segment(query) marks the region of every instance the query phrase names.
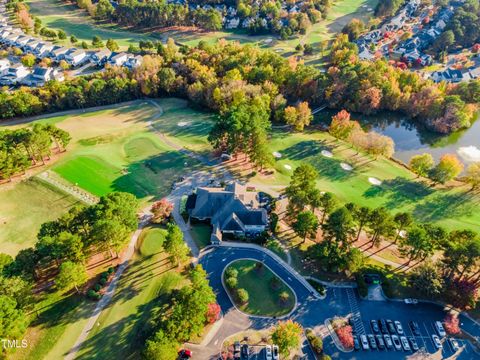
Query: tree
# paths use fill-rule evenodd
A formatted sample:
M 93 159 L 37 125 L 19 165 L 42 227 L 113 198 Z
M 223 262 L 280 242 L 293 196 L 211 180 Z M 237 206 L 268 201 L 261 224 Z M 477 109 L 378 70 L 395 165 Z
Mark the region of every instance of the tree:
M 330 247 L 339 247 L 332 245 L 334 241 L 338 246 L 340 243 L 345 250 L 349 247 L 351 238 L 352 238 L 355 232 L 354 228 L 354 224 L 351 212 L 347 208 L 342 207 L 332 212 L 328 219 L 322 226 L 323 231 L 324 239 L 328 241 Z
M 18 276 L 14 276 L 6 277 L 0 275 L 0 295 L 4 295 L 9 297 L 15 300 L 17 304 L 17 308 L 22 309 L 26 308 L 33 303 L 34 300 L 32 292 L 32 284 L 28 281 Z
M 292 214 L 296 211 L 302 211 L 305 207 L 307 205 L 312 203 L 312 195 L 314 195 L 316 191 L 316 179 L 318 175 L 317 171 L 309 164 L 300 164 L 294 171 L 289 185 L 285 191 L 289 199 L 289 210 Z
M 152 206 L 151 211 L 153 213 L 152 222 L 155 223 L 163 223 L 170 217 L 171 213 L 173 210 L 173 204 L 169 202 L 166 198 L 164 198 L 159 201 L 155 202 Z
M 241 304 L 245 304 L 248 303 L 249 299 L 249 294 L 247 290 L 243 288 L 240 288 L 236 290 L 236 295 L 238 299 Z
M 321 223 L 319 224 L 323 225 L 326 215 L 331 213 L 336 207 L 338 203 L 333 193 L 328 192 L 324 192 L 326 193 L 321 194 L 320 201 L 320 206 L 322 209 L 322 213 Z
M 9 255 L 8 254 L 0 253 L 0 274 L 2 273 L 4 268 L 11 264 L 13 262 L 13 258 Z
M 291 320 L 287 320 L 278 323 L 274 329 L 271 336 L 273 343 L 278 345 L 280 354 L 285 357 L 289 356 L 291 351 L 300 347 L 301 342 L 301 338 L 303 331 L 301 325 Z
M 348 35 L 348 37 L 349 41 L 353 41 L 356 40 L 365 29 L 365 25 L 361 20 L 354 18 L 347 24 L 343 27 L 342 32 L 343 33 Z
M 107 20 L 111 19 L 115 9 L 112 5 L 109 0 L 99 0 L 97 4 L 95 14 L 96 18 L 101 19 L 107 19 Z
M 28 67 L 32 67 L 34 66 L 36 61 L 36 57 L 32 54 L 26 54 L 21 58 L 21 62 L 24 66 Z
M 369 207 L 363 206 L 356 208 L 354 212 L 353 211 L 354 218 L 357 224 L 358 229 L 357 231 L 356 240 L 358 240 L 365 225 L 370 221 L 372 211 Z
M 459 335 L 461 332 L 459 319 L 457 315 L 452 313 L 448 313 L 445 317 L 444 322 L 443 320 L 444 327 L 447 333 L 451 336 Z
M 106 48 L 113 52 L 120 50 L 119 49 L 119 47 L 116 41 L 112 39 L 108 39 L 106 43 Z
M 428 235 L 427 231 L 423 227 L 419 226 L 414 226 L 409 229 L 406 238 L 402 239 L 399 248 L 402 255 L 408 257 L 409 261 L 416 260 L 424 260 L 428 257 L 431 256 L 436 248 L 436 245 L 432 239 Z
M 394 221 L 397 226 L 397 233 L 394 242 L 396 242 L 400 236 L 403 231 L 413 223 L 413 218 L 411 214 L 406 212 L 402 212 L 394 215 Z
M 219 318 L 221 311 L 221 310 L 220 306 L 216 303 L 212 303 L 208 305 L 207 315 L 207 322 L 211 324 L 215 323 Z
M 380 242 L 382 237 L 387 237 L 393 235 L 394 227 L 393 220 L 386 208 L 380 207 L 373 210 L 370 217 L 369 226 L 372 231 L 371 238 L 372 246 L 378 246 Z
M 345 140 L 349 139 L 352 133 L 356 131 L 360 130 L 360 126 L 358 122 L 350 120 L 350 113 L 345 110 L 341 110 L 341 111 L 332 117 L 331 123 L 329 127 L 329 133 L 336 138 L 341 140 Z
M 439 183 L 444 184 L 449 181 L 453 179 L 457 176 L 462 172 L 464 167 L 462 163 L 455 154 L 446 154 L 441 157 L 439 162 L 430 172 L 429 176 L 435 183 Z
M 455 35 L 452 30 L 447 30 L 443 32 L 442 32 L 438 38 L 437 38 L 432 47 L 438 52 L 447 51 L 449 50 L 451 46 L 455 44 Z
M 318 219 L 313 212 L 309 211 L 301 211 L 297 216 L 297 218 L 292 227 L 299 237 L 303 238 L 303 242 L 305 242 L 307 237 L 315 237 L 318 229 L 319 225 Z
M 431 154 L 427 153 L 424 153 L 424 154 L 412 156 L 409 162 L 409 166 L 412 171 L 419 176 L 426 177 L 427 177 L 434 165 L 434 160 Z
M 55 279 L 55 283 L 57 287 L 60 291 L 65 292 L 75 288 L 78 293 L 80 293 L 79 286 L 83 285 L 87 280 L 87 275 L 86 270 L 84 265 L 80 263 L 75 263 L 70 261 L 66 261 L 60 265 L 59 273 Z
M 164 331 L 161 329 L 156 332 L 153 338 L 146 341 L 146 347 L 144 353 L 145 358 L 149 360 L 174 360 L 178 359 L 178 353 L 177 353 L 179 345 L 177 341 L 171 338 L 171 336 L 166 335 Z
M 71 35 L 70 38 L 70 42 L 73 44 L 77 43 L 78 41 L 77 37 L 75 35 Z
M 62 30 L 58 30 L 57 34 L 59 39 L 61 40 L 65 40 L 67 37 L 66 33 Z
M 86 41 L 82 41 L 81 46 L 83 49 L 88 49 L 89 47 Z
M 410 283 L 419 293 L 423 294 L 426 298 L 433 299 L 437 298 L 442 292 L 444 288 L 444 282 L 437 269 L 434 264 L 430 262 L 426 262 L 422 264 L 414 269 L 410 278 Z
M 304 127 L 309 125 L 313 117 L 311 113 L 311 110 L 307 102 L 301 102 L 295 107 L 290 106 L 285 108 L 284 118 L 286 123 L 294 126 L 295 130 L 299 131 L 303 131 Z
M 466 176 L 465 178 L 467 183 L 468 183 L 472 186 L 471 190 L 475 190 L 480 184 L 480 162 L 476 162 L 469 165 L 466 172 Z
M 27 320 L 25 315 L 22 310 L 17 309 L 17 304 L 15 300 L 5 295 L 0 295 L 0 338 L 5 339 L 20 339 L 24 333 L 26 329 L 27 325 Z
M 104 46 L 104 45 L 100 37 L 96 35 L 92 38 L 92 46 L 95 48 L 100 48 Z
M 188 259 L 189 250 L 184 242 L 183 238 L 183 234 L 180 228 L 176 225 L 172 224 L 168 224 L 167 229 L 168 232 L 165 240 L 164 247 L 165 251 L 170 254 L 173 263 L 179 266 Z

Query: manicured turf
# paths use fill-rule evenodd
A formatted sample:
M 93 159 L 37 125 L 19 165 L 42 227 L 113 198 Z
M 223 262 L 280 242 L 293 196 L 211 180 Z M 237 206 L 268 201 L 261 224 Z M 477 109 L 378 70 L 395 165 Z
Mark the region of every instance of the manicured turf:
M 271 271 L 265 265 L 260 269 L 255 269 L 258 262 L 251 260 L 240 260 L 228 265 L 238 270 L 238 288 L 244 288 L 249 294 L 249 300 L 247 304 L 243 305 L 237 304 L 237 307 L 246 313 L 254 315 L 267 316 L 280 316 L 289 313 L 293 308 L 295 304 L 295 298 L 293 293 L 290 288 Z M 283 292 L 287 292 L 289 296 L 287 303 L 281 304 L 279 295 Z M 272 287 L 271 282 L 274 277 L 279 280 L 275 288 Z M 232 298 L 236 298 L 232 294 Z
M 13 256 L 17 254 L 19 250 L 32 246 L 36 240 L 36 236 L 42 223 L 53 220 L 67 211 L 72 206 L 79 202 L 71 196 L 65 194 L 38 180 L 32 179 L 16 183 L 0 185 L 0 252 L 6 253 Z
M 467 186 L 437 190 L 422 182 L 417 180 L 415 175 L 403 167 L 391 161 L 383 159 L 375 160 L 367 156 L 359 155 L 346 144 L 338 142 L 325 132 L 286 133 L 278 131 L 274 133 L 270 142 L 270 150 L 281 152 L 282 158 L 274 165 L 277 171 L 273 177 L 266 178 L 256 177 L 251 181 L 272 184 L 280 184 L 287 185 L 295 168 L 303 162 L 307 162 L 313 165 L 319 173 L 318 186 L 322 191 L 331 191 L 343 202 L 351 202 L 372 207 L 385 206 L 393 213 L 403 211 L 411 211 L 417 220 L 437 223 L 450 229 L 466 228 L 477 229 L 480 223 L 480 207 L 478 195 L 472 194 Z M 375 177 L 383 182 L 381 186 L 375 186 L 369 183 L 368 177 Z M 353 165 L 354 171 L 343 170 L 340 166 L 341 161 Z M 323 157 L 320 152 L 325 149 L 333 152 L 333 158 Z M 285 169 L 285 165 L 290 165 L 292 170 Z
M 105 40 L 112 37 L 120 46 L 127 47 L 131 44 L 136 44 L 141 40 L 159 40 L 159 38 L 148 34 L 144 34 L 128 31 L 112 25 L 98 25 L 93 22 L 85 11 L 80 9 L 72 4 L 67 4 L 60 0 L 29 0 L 28 3 L 31 9 L 31 14 L 37 17 L 42 21 L 42 25 L 57 30 L 61 29 L 65 31 L 68 37 L 63 43 L 70 44 L 69 35 L 75 35 L 80 41 L 87 41 L 90 46 L 94 34 Z
M 204 224 L 193 224 L 191 227 L 190 231 L 191 235 L 197 246 L 201 249 L 209 245 L 210 245 L 211 227 L 210 225 Z
M 102 313 L 98 321 L 99 325 L 91 331 L 85 343 L 80 349 L 79 354 L 76 359 L 141 359 L 141 352 L 144 347 L 144 335 L 155 306 L 162 303 L 161 298 L 175 288 L 183 284 L 187 280 L 174 269 L 161 248 L 167 231 L 160 228 L 147 228 L 142 234 L 140 240 L 141 247 L 121 279 L 112 302 Z

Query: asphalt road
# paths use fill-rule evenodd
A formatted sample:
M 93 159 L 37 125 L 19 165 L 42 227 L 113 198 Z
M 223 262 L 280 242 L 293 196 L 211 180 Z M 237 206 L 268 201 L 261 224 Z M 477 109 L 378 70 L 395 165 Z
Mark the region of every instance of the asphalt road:
M 210 249 L 200 257 L 199 261 L 208 273 L 210 283 L 216 293 L 218 302 L 225 316 L 225 320 L 223 325 L 207 345 L 195 351 L 199 359 L 213 359 L 218 352 L 224 339 L 237 332 L 248 329 L 263 329 L 275 324 L 279 320 L 268 318 L 257 318 L 245 315 L 236 310 L 231 302 L 222 285 L 221 278 L 224 268 L 232 261 L 245 258 L 254 259 L 263 262 L 288 284 L 297 295 L 297 306 L 289 318 L 300 323 L 304 328 L 308 327 L 313 328 L 325 335 L 324 342 L 325 351 L 334 359 L 405 359 L 412 355 L 412 352 L 378 350 L 343 353 L 336 348 L 324 325 L 325 320 L 337 316 L 344 316 L 355 312 L 359 313 L 363 327 L 366 333 L 372 333 L 369 320 L 382 318 L 401 321 L 407 336 L 412 335 L 407 323 L 411 320 L 417 321 L 421 328 L 421 336 L 416 338 L 420 348 L 424 347 L 429 354 L 435 354 L 432 358 L 480 359 L 480 355 L 474 352 L 472 346 L 467 342 L 461 341 L 461 348 L 455 355 L 448 341 L 444 341 L 442 353 L 434 348 L 431 336 L 434 332 L 433 322 L 444 318 L 445 314 L 443 307 L 431 304 L 408 305 L 400 302 L 392 301 L 377 301 L 361 300 L 354 289 L 340 288 L 328 288 L 326 298 L 322 300 L 315 297 L 308 290 L 290 271 L 264 252 L 255 249 L 226 247 L 217 247 Z M 475 336 L 480 336 L 480 327 L 465 317 L 461 317 L 462 326 Z M 315 359 L 308 345 L 304 342 L 303 347 L 306 359 Z

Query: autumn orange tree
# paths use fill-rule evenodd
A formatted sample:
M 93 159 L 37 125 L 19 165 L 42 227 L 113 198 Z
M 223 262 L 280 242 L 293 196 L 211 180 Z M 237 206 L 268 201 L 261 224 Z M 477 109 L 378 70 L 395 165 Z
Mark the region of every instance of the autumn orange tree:
M 455 154 L 446 154 L 441 157 L 439 162 L 430 172 L 430 179 L 435 183 L 439 183 L 444 184 L 449 181 L 453 179 L 460 174 L 463 170 L 464 166 Z
M 283 322 L 279 322 L 277 326 L 273 330 L 271 337 L 274 344 L 278 345 L 280 353 L 285 357 L 287 357 L 290 355 L 291 351 L 299 347 L 301 343 L 301 336 L 303 332 L 301 325 L 291 320 L 288 320 Z

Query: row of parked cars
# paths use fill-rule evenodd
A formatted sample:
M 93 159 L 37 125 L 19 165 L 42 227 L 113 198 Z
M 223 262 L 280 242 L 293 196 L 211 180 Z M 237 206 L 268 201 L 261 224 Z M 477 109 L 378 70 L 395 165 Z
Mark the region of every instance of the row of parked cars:
M 413 336 L 407 336 L 400 321 L 396 321 L 381 319 L 379 320 L 371 320 L 370 323 L 373 334 L 361 335 L 354 335 L 354 349 L 373 350 L 394 349 L 398 351 L 418 351 L 419 347 L 417 342 L 415 336 L 421 336 L 420 328 L 417 322 L 413 321 L 408 322 Z M 438 350 L 443 347 L 441 339 L 445 337 L 446 333 L 442 324 L 440 321 L 435 321 L 434 326 L 436 333 L 431 335 L 434 345 Z M 451 341 L 452 348 L 456 351 L 459 347 L 457 341 Z
M 250 346 L 247 344 L 242 345 L 239 341 L 235 341 L 233 348 L 233 353 L 234 359 L 248 360 L 250 358 L 251 354 Z M 265 360 L 279 360 L 279 349 L 277 345 L 265 345 L 263 349 Z

